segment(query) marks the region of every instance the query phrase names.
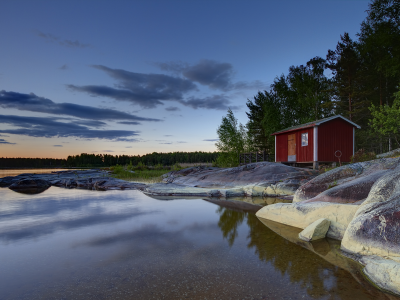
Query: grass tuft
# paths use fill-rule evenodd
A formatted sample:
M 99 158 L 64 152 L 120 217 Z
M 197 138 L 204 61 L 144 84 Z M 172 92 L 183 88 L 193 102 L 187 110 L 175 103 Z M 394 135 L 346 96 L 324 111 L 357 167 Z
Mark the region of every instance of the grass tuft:
M 131 164 L 124 166 L 117 165 L 109 168 L 112 172 L 112 176 L 115 178 L 122 179 L 129 181 L 132 181 L 146 183 L 155 183 L 163 181 L 161 176 L 171 171 L 175 171 L 183 168 L 177 164 L 170 167 L 165 167 L 161 165 L 157 165 L 153 167 L 146 166 L 140 162 L 137 166 L 132 166 Z

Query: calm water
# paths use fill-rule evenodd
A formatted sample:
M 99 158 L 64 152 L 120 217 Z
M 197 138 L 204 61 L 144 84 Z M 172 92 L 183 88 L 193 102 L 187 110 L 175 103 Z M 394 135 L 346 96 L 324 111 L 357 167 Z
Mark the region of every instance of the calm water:
M 20 174 L 26 173 L 41 174 L 46 173 L 50 173 L 54 171 L 61 171 L 72 170 L 70 169 L 0 169 L 0 178 L 8 176 L 16 176 Z
M 307 249 L 293 242 L 298 233 L 295 229 L 274 223 L 272 228 L 289 239 L 281 237 L 255 217 L 254 212 L 230 209 L 202 200 L 156 200 L 136 191 L 104 191 L 70 190 L 52 187 L 41 194 L 27 195 L 16 193 L 8 189 L 0 189 L 0 299 L 353 299 L 390 299 L 386 295 L 375 289 L 357 271 L 356 264 L 337 256 L 332 249 L 339 246 L 336 241 L 324 240 Z

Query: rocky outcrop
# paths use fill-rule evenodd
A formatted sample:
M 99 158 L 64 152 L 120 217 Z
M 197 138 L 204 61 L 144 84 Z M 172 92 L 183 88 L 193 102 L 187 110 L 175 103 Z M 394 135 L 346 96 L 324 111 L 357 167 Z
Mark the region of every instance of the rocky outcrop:
M 187 195 L 194 195 L 212 197 L 259 197 L 278 196 L 293 195 L 299 186 L 314 178 L 318 173 L 317 171 L 287 166 L 282 164 L 266 162 L 260 162 L 232 168 L 223 169 L 210 167 L 197 167 L 189 168 L 178 171 L 174 171 L 164 175 L 163 184 L 150 185 L 146 188 L 145 192 L 152 195 L 174 195 L 178 196 Z
M 400 167 L 387 174 L 375 183 L 368 197 L 357 211 L 347 230 L 342 242 L 342 248 L 349 252 L 366 255 L 394 256 L 400 258 Z
M 394 279 L 394 269 L 389 267 L 389 265 L 380 264 L 375 266 L 371 264 L 369 266 L 369 270 L 364 269 L 364 274 L 371 274 L 371 276 L 367 275 L 369 279 L 363 276 L 362 267 L 359 263 L 343 255 L 343 253 L 340 249 L 340 241 L 329 239 L 322 239 L 315 241 L 307 242 L 300 239 L 299 236 L 300 229 L 292 227 L 264 219 L 259 219 L 263 224 L 287 240 L 309 250 L 334 265 L 349 272 L 362 287 L 370 293 L 374 300 L 394 300 L 399 298 L 388 293 L 382 293 L 372 285 L 370 283 L 371 279 L 377 286 L 387 291 L 393 291 Z
M 328 237 L 342 240 L 341 249 L 365 266 L 364 273 L 380 287 L 400 295 L 400 158 L 389 158 L 348 165 L 338 168 L 314 178 L 299 188 L 295 193 L 293 204 L 277 204 L 265 207 L 257 212 L 257 216 L 263 218 L 304 229 L 311 223 L 320 218 L 325 218 L 331 222 L 327 233 Z
M 313 241 L 321 239 L 325 237 L 330 225 L 330 221 L 324 218 L 321 218 L 312 223 L 299 233 L 299 238 L 305 241 Z
M 303 185 L 296 191 L 293 201 L 294 203 L 308 200 L 311 202 L 321 201 L 325 202 L 348 203 L 353 203 L 364 200 L 368 195 L 374 183 L 379 179 L 399 165 L 400 158 L 391 158 L 389 159 L 382 159 L 366 162 L 356 163 L 343 166 L 322 174 Z
M 8 187 L 14 191 L 30 193 L 38 193 L 42 192 L 51 186 L 54 186 L 66 188 L 77 188 L 103 191 L 110 190 L 123 190 L 128 189 L 143 190 L 146 186 L 146 184 L 122 180 L 111 177 L 108 177 L 109 173 L 101 170 L 73 170 L 69 171 L 62 171 L 49 173 L 39 174 L 24 173 L 14 177 L 5 177 L 0 179 L 0 187 Z
M 48 189 L 51 185 L 49 182 L 41 179 L 24 179 L 17 182 L 15 182 L 9 186 L 9 189 L 20 193 L 31 194 L 37 194 L 42 192 Z

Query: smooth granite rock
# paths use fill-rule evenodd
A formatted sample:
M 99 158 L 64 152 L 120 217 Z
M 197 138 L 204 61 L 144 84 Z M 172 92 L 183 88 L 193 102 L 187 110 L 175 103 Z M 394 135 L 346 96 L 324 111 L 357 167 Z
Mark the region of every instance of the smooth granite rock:
M 299 228 L 304 229 L 311 223 L 323 218 L 324 218 L 330 221 L 330 225 L 327 234 L 327 236 L 334 239 L 341 240 L 349 224 L 353 218 L 359 206 L 350 204 L 343 204 L 323 202 L 316 202 L 314 203 L 297 203 L 293 204 L 289 203 L 280 203 L 266 206 L 259 210 L 256 214 L 257 217 L 277 222 Z
M 365 256 L 361 259 L 361 263 L 365 265 L 364 274 L 381 289 L 395 293 L 400 294 L 400 262 L 377 256 Z
M 324 218 L 322 218 L 315 221 L 306 227 L 304 230 L 299 233 L 299 238 L 305 241 L 313 241 L 325 238 L 327 232 L 329 228 L 330 222 L 330 221 Z
M 163 180 L 166 185 L 154 185 L 147 188 L 147 193 L 155 195 L 184 194 L 193 193 L 196 195 L 200 192 L 199 188 L 202 189 L 202 193 L 216 195 L 220 197 L 237 197 L 241 196 L 250 197 L 257 197 L 278 196 L 293 195 L 299 186 L 314 178 L 319 172 L 307 169 L 291 167 L 280 163 L 260 162 L 232 168 L 225 169 L 209 167 L 196 167 L 188 168 L 178 171 L 173 171 L 163 176 Z
M 398 166 L 400 162 L 400 158 L 389 158 L 387 159 L 382 159 L 366 162 L 356 163 L 343 166 L 332 170 L 320 175 L 301 186 L 295 193 L 293 202 L 312 201 L 318 201 L 342 203 L 352 203 L 361 201 L 368 197 L 369 192 L 376 181 Z

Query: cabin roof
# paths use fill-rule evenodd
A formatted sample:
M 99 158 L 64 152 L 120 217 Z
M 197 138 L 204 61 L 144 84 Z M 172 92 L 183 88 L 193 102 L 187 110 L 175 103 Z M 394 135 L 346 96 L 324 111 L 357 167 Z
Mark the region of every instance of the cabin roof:
M 340 115 L 337 115 L 330 117 L 314 121 L 303 124 L 298 125 L 281 130 L 270 135 L 275 135 L 292 131 L 295 131 L 300 129 L 312 127 L 317 126 L 321 124 L 332 120 L 338 118 L 340 118 L 356 127 L 356 128 L 360 129 L 361 127 L 344 117 Z

